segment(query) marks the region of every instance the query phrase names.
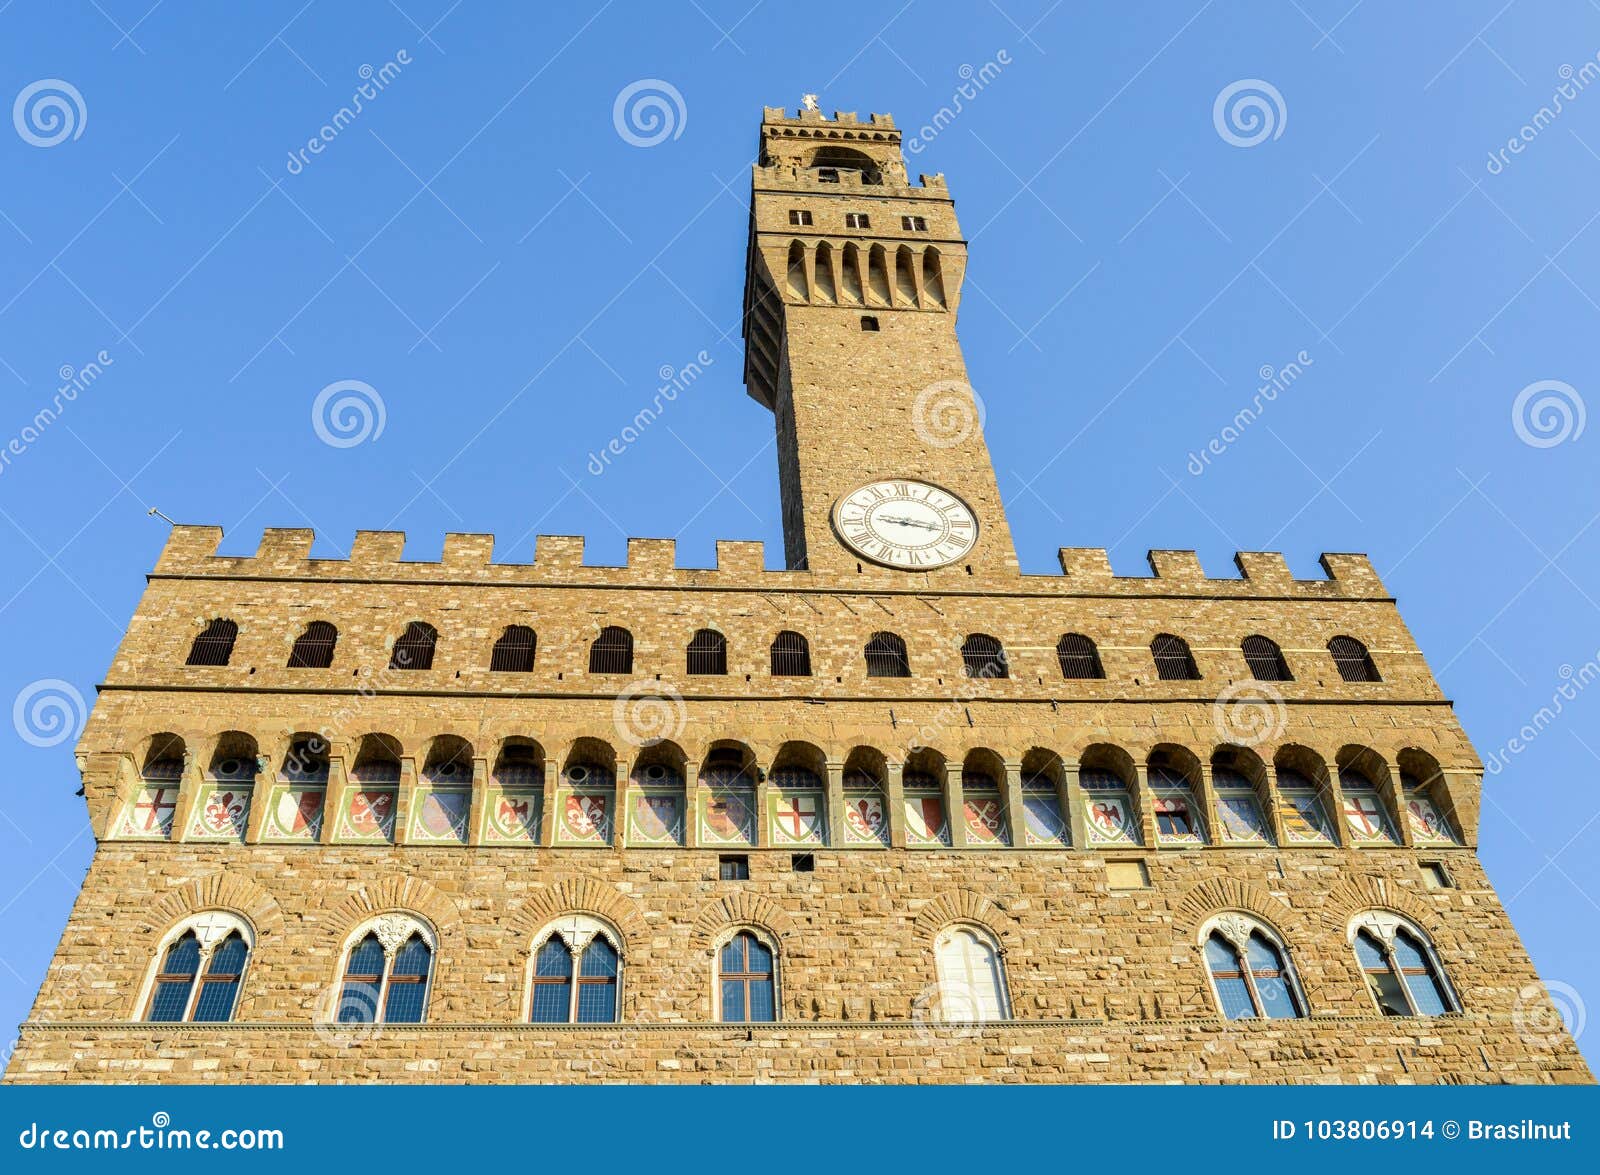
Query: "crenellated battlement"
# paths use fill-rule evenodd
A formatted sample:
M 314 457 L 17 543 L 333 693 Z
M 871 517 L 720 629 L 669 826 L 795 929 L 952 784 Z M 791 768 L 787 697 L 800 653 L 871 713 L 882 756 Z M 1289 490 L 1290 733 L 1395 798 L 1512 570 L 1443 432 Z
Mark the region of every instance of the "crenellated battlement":
M 218 555 L 224 531 L 218 526 L 181 525 L 174 527 L 152 573 L 154 577 L 270 578 L 335 581 L 364 579 L 415 583 L 474 582 L 503 585 L 573 582 L 642 587 L 661 586 L 864 591 L 907 590 L 906 575 L 867 567 L 856 577 L 822 576 L 809 571 L 767 570 L 763 541 L 717 541 L 713 568 L 684 567 L 678 564 L 675 539 L 629 538 L 623 565 L 587 564 L 583 536 L 539 535 L 531 563 L 496 562 L 493 534 L 447 533 L 438 561 L 413 561 L 405 559 L 406 535 L 398 531 L 357 531 L 345 559 L 313 557 L 314 531 L 301 528 L 266 528 L 254 556 Z M 1183 596 L 1240 598 L 1321 598 L 1387 600 L 1387 591 L 1365 554 L 1325 553 L 1319 556 L 1325 579 L 1297 579 L 1280 552 L 1238 552 L 1233 559 L 1238 575 L 1208 576 L 1194 551 L 1154 550 L 1147 553 L 1148 574 L 1117 574 L 1104 548 L 1065 548 L 1058 551 L 1062 575 L 1022 575 L 1005 582 L 921 576 L 908 586 L 920 594 L 939 591 L 1050 595 Z

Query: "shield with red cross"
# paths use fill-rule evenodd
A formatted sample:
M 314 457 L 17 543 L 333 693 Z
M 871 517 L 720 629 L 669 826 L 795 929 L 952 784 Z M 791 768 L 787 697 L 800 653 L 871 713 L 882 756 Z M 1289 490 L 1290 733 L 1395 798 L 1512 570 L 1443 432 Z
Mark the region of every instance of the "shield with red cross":
M 821 840 L 822 829 L 821 806 L 815 795 L 794 794 L 775 796 L 773 808 L 775 839 L 780 843 L 815 843 Z

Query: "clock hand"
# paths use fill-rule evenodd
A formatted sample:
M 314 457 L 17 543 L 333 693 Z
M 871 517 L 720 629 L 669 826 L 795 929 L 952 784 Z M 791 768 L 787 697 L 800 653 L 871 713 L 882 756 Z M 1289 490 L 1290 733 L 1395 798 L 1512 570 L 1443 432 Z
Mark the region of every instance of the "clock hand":
M 903 516 L 897 516 L 879 515 L 885 521 L 903 525 L 912 526 L 931 531 L 940 529 L 936 525 Z

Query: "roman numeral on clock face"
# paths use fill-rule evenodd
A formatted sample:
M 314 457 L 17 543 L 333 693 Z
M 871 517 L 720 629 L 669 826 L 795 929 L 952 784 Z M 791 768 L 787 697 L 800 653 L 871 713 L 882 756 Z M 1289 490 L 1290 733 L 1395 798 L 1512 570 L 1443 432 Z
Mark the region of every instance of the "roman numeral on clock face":
M 968 504 L 942 488 L 912 479 L 892 479 L 865 484 L 841 498 L 834 507 L 834 527 L 847 547 L 865 558 L 887 566 L 923 570 L 944 566 L 966 557 L 976 545 L 980 525 Z

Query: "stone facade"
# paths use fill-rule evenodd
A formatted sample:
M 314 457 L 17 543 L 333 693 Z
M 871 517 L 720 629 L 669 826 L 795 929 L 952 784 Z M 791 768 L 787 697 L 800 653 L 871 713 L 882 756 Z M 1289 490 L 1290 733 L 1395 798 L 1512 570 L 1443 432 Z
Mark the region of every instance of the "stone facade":
M 450 535 L 439 563 L 404 562 L 403 535 L 363 531 L 347 560 L 311 560 L 309 531 L 268 531 L 254 558 L 218 557 L 219 529 L 176 527 L 116 655 L 77 751 L 98 851 L 5 1077 L 12 1082 L 133 1081 L 1591 1081 L 1476 857 L 1481 766 L 1388 595 L 1363 556 L 1324 555 L 1325 580 L 1294 580 L 1279 555 L 1241 553 L 1238 578 L 1208 579 L 1191 552 L 1151 552 L 1151 576 L 1113 576 L 1103 551 L 1063 549 L 1061 577 L 1019 575 L 953 327 L 966 251 L 942 177 L 907 184 L 892 119 L 767 110 L 755 173 L 746 329 L 750 393 L 776 412 L 788 570 L 768 571 L 760 543 L 719 543 L 715 569 L 678 569 L 670 541 L 633 540 L 624 568 L 584 565 L 582 539 L 541 536 L 532 564 L 495 564 L 489 536 Z M 863 480 L 903 475 L 937 482 L 969 503 L 983 527 L 968 560 L 920 573 L 875 566 L 833 536 L 831 505 Z M 330 1024 L 353 934 L 390 911 L 430 927 L 433 955 L 423 1024 Z M 615 1024 L 530 1025 L 530 962 L 542 930 L 575 913 L 604 922 L 623 956 Z M 155 971 L 178 930 L 215 911 L 249 930 L 251 951 L 228 1024 L 146 1023 Z M 1248 917 L 1284 949 L 1304 1016 L 1224 1020 L 1202 947 L 1216 918 Z M 1446 990 L 1444 1015 L 1382 1016 L 1350 943 L 1354 918 L 1402 923 L 1424 943 Z M 776 1023 L 719 1024 L 717 948 L 741 926 L 756 929 L 776 950 Z M 1004 1014 L 950 1023 L 935 941 L 961 925 L 998 947 Z M 730 757 L 747 771 L 758 817 L 748 846 L 709 843 L 702 768 Z M 325 747 L 322 822 L 297 844 L 273 835 L 268 819 L 307 740 Z M 615 771 L 604 844 L 562 843 L 575 764 Z M 675 784 L 680 843 L 645 843 L 627 816 L 651 769 Z M 502 767 L 513 750 L 531 767 L 532 826 L 517 844 L 492 831 Z M 394 764 L 392 825 L 362 834 L 347 819 L 374 746 Z M 816 781 L 821 815 L 810 842 L 785 843 L 774 804 L 796 771 Z M 1132 817 L 1120 842 L 1096 836 L 1085 779 L 1120 779 Z M 949 844 L 918 847 L 906 776 L 934 785 Z M 868 676 L 862 648 L 883 630 L 905 639 L 910 678 Z M 431 668 L 390 668 L 396 640 L 411 620 L 438 630 Z M 1328 819 L 1326 841 L 1298 838 L 1285 792 L 1308 781 Z M 330 621 L 339 637 L 327 668 L 288 667 L 309 621 Z M 1161 680 L 1150 647 L 1161 632 L 1187 640 L 1199 679 Z M 538 634 L 531 670 L 490 669 L 492 650 L 509 624 Z M 1258 682 L 1240 649 L 1256 633 L 1280 645 L 1293 680 Z M 631 668 L 594 673 L 589 647 L 607 625 L 632 633 Z M 961 644 L 979 632 L 1005 647 L 1007 676 L 966 676 Z M 1245 779 L 1261 836 L 1230 836 L 1221 778 Z M 1056 644 L 1068 632 L 1093 640 L 1104 677 L 1068 680 Z M 845 808 L 865 779 L 886 818 L 881 839 L 852 837 Z M 193 640 L 216 617 L 238 626 L 224 664 L 188 665 Z M 442 837 L 422 817 L 447 765 L 465 805 Z M 774 676 L 769 648 L 784 630 L 807 638 L 810 676 Z M 726 640 L 725 674 L 688 674 L 686 646 L 708 628 Z M 1360 640 L 1379 678 L 1346 681 L 1327 647 L 1336 635 Z M 1171 781 L 1181 779 L 1200 837 L 1176 838 L 1162 819 Z M 1000 832 L 962 816 L 987 780 L 997 795 Z M 1363 780 L 1391 835 L 1360 836 Z M 1059 838 L 1031 837 L 1033 802 L 1062 819 Z M 205 825 L 225 781 L 239 826 Z M 1440 818 L 1432 828 L 1407 812 L 1420 799 Z M 739 857 L 749 876 L 724 880 L 723 858 Z

